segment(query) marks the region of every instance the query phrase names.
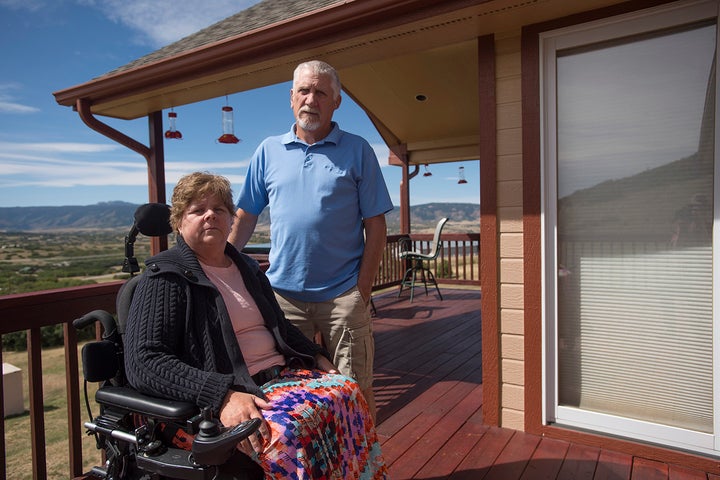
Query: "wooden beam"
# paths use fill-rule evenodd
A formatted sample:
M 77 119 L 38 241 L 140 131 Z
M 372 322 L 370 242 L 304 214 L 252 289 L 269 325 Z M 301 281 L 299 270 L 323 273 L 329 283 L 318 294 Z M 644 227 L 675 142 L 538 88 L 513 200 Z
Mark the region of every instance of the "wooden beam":
M 480 119 L 480 207 L 481 211 L 480 230 L 480 280 L 482 292 L 481 303 L 482 354 L 484 395 L 483 418 L 488 425 L 499 426 L 501 405 L 500 397 L 501 385 L 500 364 L 501 360 L 499 308 L 498 296 L 499 272 L 498 264 L 499 260 L 497 208 L 497 161 L 496 128 L 495 59 L 494 34 L 478 38 L 479 101 Z
M 161 111 L 152 112 L 148 117 L 149 149 L 149 153 L 147 157 L 148 177 L 149 201 L 155 203 L 167 203 L 166 196 L 166 186 L 164 160 L 164 139 L 162 115 Z M 166 235 L 161 237 L 151 237 L 151 252 L 153 255 L 168 249 L 168 240 Z

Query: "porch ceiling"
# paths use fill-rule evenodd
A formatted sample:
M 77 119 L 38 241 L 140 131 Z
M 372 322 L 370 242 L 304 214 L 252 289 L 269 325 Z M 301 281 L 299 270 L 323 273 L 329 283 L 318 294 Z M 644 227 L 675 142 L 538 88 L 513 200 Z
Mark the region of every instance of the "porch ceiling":
M 410 162 L 418 164 L 477 159 L 479 121 L 478 102 L 477 37 L 493 33 L 516 32 L 524 25 L 618 2 L 605 0 L 524 0 L 447 0 L 443 2 L 428 0 L 371 0 L 339 1 L 325 0 L 319 9 L 202 45 L 187 45 L 181 41 L 156 53 L 84 84 L 55 92 L 56 101 L 63 106 L 76 106 L 78 99 L 89 100 L 93 114 L 124 119 L 138 118 L 157 111 L 287 81 L 298 62 L 315 57 L 326 60 L 338 69 L 345 90 L 368 114 L 388 146 L 406 148 Z M 266 0 L 266 5 L 281 4 L 275 0 Z

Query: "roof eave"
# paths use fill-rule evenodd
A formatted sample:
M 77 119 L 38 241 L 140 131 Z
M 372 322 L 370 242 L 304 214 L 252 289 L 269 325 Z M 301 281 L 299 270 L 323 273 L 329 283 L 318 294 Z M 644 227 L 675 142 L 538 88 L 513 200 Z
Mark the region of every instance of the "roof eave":
M 165 86 L 176 85 L 227 70 L 229 65 L 239 67 L 299 52 L 371 31 L 461 8 L 488 2 L 493 0 L 451 0 L 440 2 L 433 0 L 352 0 L 314 11 L 306 15 L 273 24 L 172 56 L 168 58 L 127 70 L 109 74 L 76 86 L 54 92 L 56 103 L 73 108 L 79 99 L 86 99 L 95 110 L 104 103 L 130 96 L 157 90 Z

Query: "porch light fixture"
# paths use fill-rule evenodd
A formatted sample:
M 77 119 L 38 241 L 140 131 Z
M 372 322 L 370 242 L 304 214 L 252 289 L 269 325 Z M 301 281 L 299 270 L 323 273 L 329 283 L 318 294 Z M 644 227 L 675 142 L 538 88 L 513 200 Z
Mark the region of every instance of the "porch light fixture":
M 226 98 L 226 105 L 222 107 L 222 122 L 223 134 L 216 140 L 220 143 L 231 144 L 235 144 L 240 142 L 240 139 L 234 135 L 234 131 L 233 108 L 227 105 L 227 95 Z
M 459 170 L 458 175 L 459 178 L 457 183 L 460 184 L 465 184 L 467 183 L 467 179 L 466 181 L 464 171 L 464 166 L 459 166 Z
M 423 174 L 424 177 L 428 177 L 433 175 L 432 174 L 429 170 L 429 168 L 428 164 L 424 164 L 424 167 L 425 171 Z
M 177 115 L 171 107 L 171 111 L 168 114 L 168 122 L 169 126 L 168 130 L 164 133 L 165 139 L 182 139 L 182 135 L 180 131 L 177 130 L 176 125 Z

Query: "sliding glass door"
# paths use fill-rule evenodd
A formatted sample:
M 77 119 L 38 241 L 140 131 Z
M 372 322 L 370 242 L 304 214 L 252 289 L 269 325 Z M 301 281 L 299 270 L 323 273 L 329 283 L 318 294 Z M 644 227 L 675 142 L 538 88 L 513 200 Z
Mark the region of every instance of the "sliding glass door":
M 676 3 L 657 9 L 555 32 L 542 36 L 543 80 L 545 242 L 546 410 L 546 421 L 706 452 L 718 452 L 717 387 L 713 381 L 718 359 L 714 296 L 716 285 L 714 261 L 717 172 L 715 151 L 717 0 Z

